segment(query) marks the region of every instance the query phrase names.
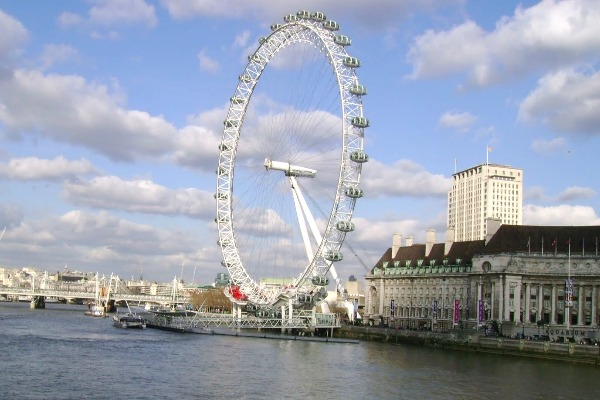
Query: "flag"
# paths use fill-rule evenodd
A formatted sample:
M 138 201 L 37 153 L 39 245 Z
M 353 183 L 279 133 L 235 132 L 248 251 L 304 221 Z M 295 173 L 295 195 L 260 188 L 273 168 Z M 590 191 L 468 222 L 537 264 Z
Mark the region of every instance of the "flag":
M 488 146 L 487 149 L 488 152 L 492 152 L 492 147 L 490 146 Z

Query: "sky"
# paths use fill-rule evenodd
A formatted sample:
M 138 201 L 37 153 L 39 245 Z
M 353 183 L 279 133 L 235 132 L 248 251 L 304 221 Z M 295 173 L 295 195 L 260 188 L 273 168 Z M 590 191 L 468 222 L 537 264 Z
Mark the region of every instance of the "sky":
M 403 0 L 288 1 L 198 0 L 94 0 L 65 2 L 0 0 L 0 232 L 0 266 L 12 268 L 32 267 L 53 272 L 66 268 L 158 281 L 171 281 L 176 275 L 187 282 L 210 284 L 223 269 L 215 221 L 215 173 L 225 117 L 240 76 L 260 37 L 268 35 L 272 23 L 283 23 L 283 16 L 300 10 L 321 11 L 341 25 L 341 32 L 353 40 L 348 52 L 362 61 L 357 74 L 369 92 L 363 99 L 364 112 L 370 121 L 363 144 L 371 159 L 362 169 L 361 186 L 365 194 L 356 204 L 353 220 L 358 228 L 347 236 L 357 254 L 336 265 L 341 278 L 362 277 L 392 244 L 392 234 L 413 235 L 416 243 L 424 243 L 426 229 L 435 229 L 438 243 L 445 239 L 448 194 L 452 173 L 486 162 L 486 148 L 491 148 L 488 161 L 524 169 L 523 225 L 600 225 L 597 162 L 600 143 L 600 2 L 595 0 L 533 1 Z

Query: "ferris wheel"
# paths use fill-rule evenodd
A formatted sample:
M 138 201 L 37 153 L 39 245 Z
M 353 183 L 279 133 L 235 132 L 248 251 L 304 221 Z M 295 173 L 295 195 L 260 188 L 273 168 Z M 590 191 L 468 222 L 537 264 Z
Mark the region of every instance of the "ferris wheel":
M 341 247 L 347 233 L 355 229 L 352 219 L 356 200 L 364 195 L 359 183 L 362 166 L 369 159 L 363 149 L 364 131 L 370 123 L 363 115 L 362 96 L 367 95 L 366 87 L 359 82 L 356 73 L 361 61 L 348 55 L 346 48 L 352 44 L 347 36 L 338 34 L 339 25 L 319 12 L 302 11 L 284 17 L 284 23 L 271 25 L 271 34 L 260 39 L 257 49 L 250 55 L 230 102 L 219 151 L 216 192 L 218 239 L 224 265 L 233 281 L 229 293 L 237 303 L 268 309 L 283 301 L 292 302 L 297 306 L 311 306 L 325 297 L 330 275 L 338 289 L 343 291 L 334 264 L 344 259 Z

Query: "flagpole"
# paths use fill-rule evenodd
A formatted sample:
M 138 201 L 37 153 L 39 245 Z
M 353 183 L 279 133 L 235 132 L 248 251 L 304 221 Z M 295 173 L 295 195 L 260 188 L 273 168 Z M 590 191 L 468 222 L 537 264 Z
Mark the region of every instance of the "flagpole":
M 544 239 L 542 236 L 541 243 L 541 254 L 543 257 L 544 251 Z
M 572 300 L 572 286 L 570 272 L 570 250 L 571 246 L 570 242 L 570 238 L 569 237 L 568 244 L 568 268 L 567 291 L 567 306 L 565 314 L 566 314 L 566 321 L 567 335 L 569 334 L 570 324 L 571 298 Z

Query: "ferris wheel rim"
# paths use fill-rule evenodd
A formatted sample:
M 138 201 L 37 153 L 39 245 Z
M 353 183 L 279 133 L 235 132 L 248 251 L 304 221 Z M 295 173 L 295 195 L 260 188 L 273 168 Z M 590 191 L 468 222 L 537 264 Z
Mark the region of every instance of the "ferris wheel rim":
M 331 30 L 325 28 L 324 21 L 312 18 L 298 18 L 289 20 L 286 16 L 286 24 L 277 24 L 272 27 L 272 33 L 267 37 L 261 39 L 258 48 L 248 58 L 248 62 L 240 78 L 230 104 L 225 122 L 222 140 L 219 146 L 219 161 L 217 169 L 217 190 L 215 196 L 217 204 L 217 219 L 219 242 L 223 257 L 223 264 L 227 269 L 233 282 L 244 294 L 244 300 L 259 305 L 272 305 L 281 293 L 264 291 L 245 269 L 236 241 L 232 210 L 233 180 L 240 135 L 248 105 L 259 79 L 273 57 L 281 50 L 295 43 L 306 42 L 324 51 L 325 55 L 332 67 L 332 72 L 335 76 L 341 104 L 341 117 L 342 121 L 340 165 L 336 193 L 323 235 L 313 258 L 300 275 L 295 279 L 294 284 L 302 284 L 312 275 L 326 273 L 332 264 L 327 255 L 338 254 L 347 232 L 335 226 L 341 221 L 350 225 L 356 199 L 362 195 L 359 185 L 362 161 L 351 159 L 354 152 L 363 153 L 363 143 L 365 119 L 362 114 L 361 94 L 351 93 L 350 85 L 359 83 L 353 65 L 347 65 L 348 60 L 357 60 L 347 54 L 344 46 L 335 42 L 336 37 Z

